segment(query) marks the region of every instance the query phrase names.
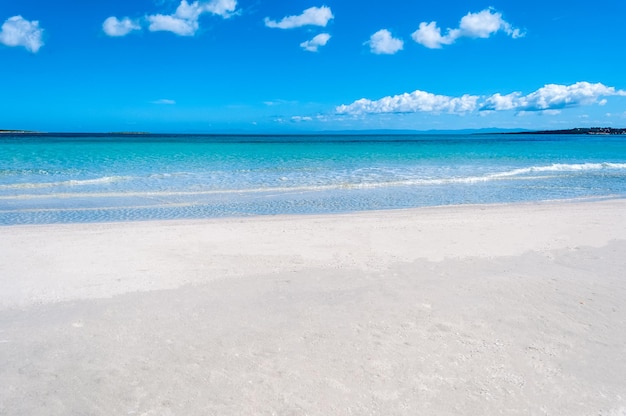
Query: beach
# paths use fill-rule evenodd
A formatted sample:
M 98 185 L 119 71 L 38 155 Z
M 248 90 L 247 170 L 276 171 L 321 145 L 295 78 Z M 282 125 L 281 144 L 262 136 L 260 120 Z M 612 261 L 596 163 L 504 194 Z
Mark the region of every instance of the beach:
M 626 278 L 626 199 L 603 200 L 452 206 L 337 214 L 100 223 L 4 226 L 0 230 L 0 380 L 0 415 L 241 415 L 416 415 L 500 414 L 515 415 L 626 415 Z

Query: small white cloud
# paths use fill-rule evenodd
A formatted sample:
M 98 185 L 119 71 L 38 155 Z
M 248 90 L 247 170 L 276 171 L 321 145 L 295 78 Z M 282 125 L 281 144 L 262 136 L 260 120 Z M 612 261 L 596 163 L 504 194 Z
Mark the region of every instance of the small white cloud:
M 174 14 L 168 15 L 159 14 L 147 16 L 150 31 L 168 31 L 181 36 L 193 36 L 199 28 L 198 20 L 203 11 L 202 7 L 198 1 L 190 4 L 185 0 L 182 0 Z
M 296 105 L 299 103 L 296 101 L 280 99 L 275 100 L 267 101 L 262 102 L 267 106 L 287 105 Z
M 153 104 L 164 105 L 175 105 L 176 103 L 176 101 L 175 100 L 167 99 L 160 99 L 158 100 L 150 102 Z
M 320 7 L 312 7 L 305 10 L 299 15 L 287 16 L 278 21 L 273 20 L 268 17 L 264 18 L 265 25 L 270 28 L 288 29 L 311 25 L 312 26 L 318 26 L 325 27 L 328 23 L 334 17 L 330 8 L 326 6 Z
M 348 105 L 342 105 L 336 108 L 336 113 L 354 115 L 370 114 L 393 113 L 409 113 L 424 112 L 441 113 L 464 114 L 475 110 L 479 97 L 465 94 L 461 97 L 453 97 L 441 95 L 437 95 L 423 91 L 417 90 L 411 93 L 406 93 L 398 95 L 385 97 L 378 100 L 360 99 Z
M 311 118 L 313 117 L 308 116 L 292 116 L 291 119 L 291 121 L 296 122 L 305 122 L 314 120 Z
M 317 35 L 313 38 L 300 44 L 300 45 L 304 50 L 312 52 L 318 52 L 319 47 L 325 46 L 331 37 L 331 35 L 327 33 L 323 33 Z
M 0 30 L 0 43 L 10 47 L 22 46 L 32 53 L 37 53 L 40 48 L 45 44 L 42 39 L 43 33 L 43 29 L 39 28 L 39 21 L 29 21 L 18 15 L 11 17 L 5 21 Z
M 181 36 L 194 36 L 199 29 L 199 20 L 200 16 L 206 13 L 220 16 L 224 18 L 229 18 L 237 13 L 236 8 L 237 4 L 237 0 L 225 0 L 195 1 L 190 3 L 186 0 L 182 0 L 173 14 L 159 14 L 147 15 L 144 20 L 148 23 L 148 30 L 153 32 L 158 31 L 168 31 Z M 126 17 L 120 20 L 115 17 L 109 17 L 103 24 L 103 29 L 108 36 L 124 36 L 132 31 L 141 29 L 139 22 Z
M 399 51 L 403 49 L 403 42 L 401 39 L 395 38 L 392 35 L 387 29 L 382 29 L 373 34 L 368 42 L 366 42 L 370 47 L 371 52 L 375 54 L 394 54 Z
M 199 28 L 198 20 L 182 19 L 172 15 L 163 15 L 159 14 L 146 17 L 150 24 L 148 28 L 151 32 L 162 31 L 168 31 L 181 36 L 193 36 Z
M 236 8 L 237 4 L 237 0 L 214 0 L 203 4 L 204 11 L 211 13 L 211 14 L 220 16 L 224 18 L 229 18 L 236 14 L 237 14 Z
M 456 38 L 455 35 L 451 35 L 450 32 L 446 36 L 442 36 L 440 28 L 438 28 L 435 21 L 428 23 L 424 22 L 420 23 L 418 30 L 411 35 L 415 42 L 432 49 L 440 48 L 444 45 L 452 44 Z
M 602 106 L 607 105 L 605 104 L 609 101 L 607 99 L 603 99 L 599 101 L 598 100 L 598 105 Z
M 514 27 L 502 18 L 502 14 L 491 9 L 486 9 L 476 13 L 469 13 L 462 18 L 458 28 L 454 29 L 448 29 L 445 35 L 441 35 L 441 30 L 434 21 L 429 23 L 424 22 L 420 23 L 419 28 L 411 35 L 414 41 L 428 48 L 433 49 L 452 44 L 458 39 L 462 37 L 475 38 L 487 38 L 500 31 L 502 31 L 513 38 L 523 37 L 524 33 L 519 29 Z
M 460 20 L 460 27 L 459 36 L 462 36 L 474 38 L 487 38 L 501 30 L 513 38 L 518 38 L 524 36 L 519 29 L 514 28 L 502 18 L 502 14 L 491 9 L 486 9 L 477 13 L 469 13 Z
M 137 30 L 141 29 L 140 25 L 136 22 L 127 17 L 120 20 L 112 16 L 105 20 L 102 26 L 103 30 L 108 36 L 115 37 L 120 37 L 125 36 L 131 32 Z

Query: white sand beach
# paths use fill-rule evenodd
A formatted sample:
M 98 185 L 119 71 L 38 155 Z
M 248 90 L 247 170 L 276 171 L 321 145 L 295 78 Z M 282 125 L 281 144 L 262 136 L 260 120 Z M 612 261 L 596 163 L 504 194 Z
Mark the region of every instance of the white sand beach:
M 626 415 L 626 200 L 615 200 L 442 207 L 316 216 L 286 216 L 157 222 L 15 226 L 0 227 L 0 415 L 324 415 Z

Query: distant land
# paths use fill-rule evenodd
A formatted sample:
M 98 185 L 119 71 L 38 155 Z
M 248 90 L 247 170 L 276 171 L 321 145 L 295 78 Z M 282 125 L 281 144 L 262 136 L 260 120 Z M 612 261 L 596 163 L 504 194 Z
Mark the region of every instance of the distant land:
M 626 128 L 598 127 L 592 127 L 590 128 L 579 128 L 559 130 L 528 131 L 522 132 L 506 132 L 501 134 L 556 134 L 554 135 L 563 134 L 575 134 L 598 135 L 626 135 Z
M 0 134 L 30 134 L 35 133 L 37 132 L 22 130 L 6 130 L 0 129 Z
M 162 133 L 136 132 L 130 131 L 97 133 L 89 132 L 42 132 L 23 130 L 10 130 L 0 129 L 0 135 L 5 134 L 17 134 L 51 136 L 57 135 L 72 136 L 85 136 L 92 135 L 101 137 L 110 135 L 114 136 L 137 135 L 167 136 L 171 134 L 196 136 L 201 135 L 245 135 L 256 136 L 279 135 L 405 135 L 418 134 L 423 135 L 428 134 L 436 135 L 459 134 L 535 134 L 558 135 L 626 135 L 626 128 L 600 127 L 591 127 L 587 128 L 578 128 L 555 130 L 539 130 L 535 131 L 531 130 L 490 128 L 478 129 L 444 130 L 394 130 L 390 129 L 368 130 L 344 130 L 322 131 L 301 131 L 279 132 L 246 132 L 242 131 L 232 132 L 212 132 L 202 133 L 198 132 L 190 133 Z
M 155 133 L 139 131 L 90 132 L 50 132 L 19 130 L 6 130 L 0 129 L 0 134 L 53 135 L 57 134 L 62 135 L 94 135 L 99 136 L 112 135 L 116 136 L 123 135 L 168 135 L 170 134 L 191 135 L 258 135 L 262 136 L 269 135 L 399 135 L 422 134 L 444 135 L 447 134 L 472 134 L 495 133 L 504 133 L 523 132 L 519 129 L 485 128 L 481 129 L 436 130 L 390 129 L 345 130 L 300 131 L 298 130 L 288 131 L 253 131 L 243 130 L 221 131 L 207 132 L 195 131 L 191 132 Z

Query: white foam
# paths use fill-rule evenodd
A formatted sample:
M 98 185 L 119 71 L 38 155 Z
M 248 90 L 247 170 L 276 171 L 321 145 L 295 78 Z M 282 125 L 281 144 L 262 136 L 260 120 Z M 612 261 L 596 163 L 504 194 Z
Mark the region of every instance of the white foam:
M 547 172 L 564 172 L 585 171 L 609 169 L 626 169 L 626 163 L 616 163 L 604 162 L 602 163 L 593 163 L 571 164 L 553 164 L 545 166 L 532 166 L 532 167 L 516 169 L 506 172 L 490 175 L 492 177 L 503 177 L 523 175 L 528 173 Z
M 109 176 L 95 179 L 77 180 L 72 180 L 52 182 L 26 183 L 21 183 L 6 185 L 0 185 L 0 189 L 37 189 L 61 186 L 75 186 L 96 185 L 129 180 L 133 178 L 129 176 Z
M 618 163 L 604 162 L 602 163 L 563 164 L 554 164 L 543 166 L 534 166 L 476 176 L 418 179 L 406 179 L 394 181 L 362 182 L 347 182 L 323 185 L 309 185 L 286 187 L 267 187 L 236 189 L 218 189 L 198 191 L 140 191 L 118 192 L 70 192 L 47 194 L 27 194 L 0 196 L 0 200 L 31 199 L 62 198 L 91 198 L 166 197 L 171 196 L 175 197 L 230 194 L 249 194 L 274 192 L 278 193 L 328 191 L 344 189 L 368 189 L 405 186 L 418 186 L 479 183 L 502 180 L 526 180 L 550 178 L 546 175 L 539 175 L 527 176 L 533 173 L 541 173 L 574 172 L 600 170 L 621 170 L 626 169 L 626 163 Z M 57 182 L 53 183 L 4 185 L 4 189 L 27 188 L 37 188 L 62 185 L 70 186 L 99 184 L 132 179 L 132 177 L 122 176 L 114 176 L 90 180 Z

